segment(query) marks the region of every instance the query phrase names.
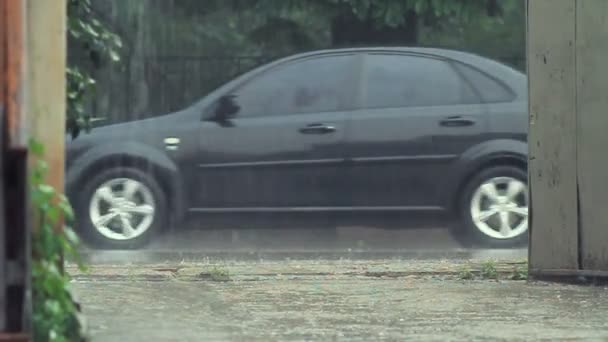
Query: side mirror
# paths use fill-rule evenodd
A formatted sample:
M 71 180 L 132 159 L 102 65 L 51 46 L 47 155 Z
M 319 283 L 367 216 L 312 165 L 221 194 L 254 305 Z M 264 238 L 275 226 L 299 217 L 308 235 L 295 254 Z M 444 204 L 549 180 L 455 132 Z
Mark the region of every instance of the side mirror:
M 209 116 L 205 118 L 208 121 L 213 121 L 217 123 L 223 127 L 231 127 L 235 125 L 231 121 L 240 110 L 240 106 L 235 102 L 236 95 L 226 95 L 221 97 L 218 101 L 213 107 L 211 112 Z

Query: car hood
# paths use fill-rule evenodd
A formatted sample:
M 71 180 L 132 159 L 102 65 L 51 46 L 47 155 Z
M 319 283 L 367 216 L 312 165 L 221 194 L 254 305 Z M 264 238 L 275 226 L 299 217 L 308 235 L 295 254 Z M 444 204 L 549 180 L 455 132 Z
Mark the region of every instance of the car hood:
M 145 119 L 97 127 L 86 133 L 82 133 L 75 141 L 82 138 L 83 139 L 100 137 L 119 136 L 126 136 L 124 137 L 136 136 L 141 133 L 148 132 L 151 130 L 156 130 L 160 128 L 166 127 L 167 123 L 174 122 L 176 114 L 169 114 L 158 117 Z

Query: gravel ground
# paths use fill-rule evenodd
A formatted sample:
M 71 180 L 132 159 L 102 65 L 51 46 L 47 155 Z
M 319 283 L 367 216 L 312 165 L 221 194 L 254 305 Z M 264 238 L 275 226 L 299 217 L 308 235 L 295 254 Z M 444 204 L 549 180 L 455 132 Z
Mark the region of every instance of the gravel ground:
M 522 260 L 390 260 L 307 260 L 210 262 L 145 265 L 96 265 L 87 273 L 80 273 L 70 266 L 75 293 L 83 306 L 93 341 L 398 341 L 418 340 L 431 341 L 608 340 L 608 292 L 605 287 L 565 285 L 509 280 L 515 274 L 526 269 Z M 483 279 L 482 271 L 485 267 L 486 278 L 495 272 L 499 280 Z M 462 280 L 470 274 L 476 279 Z

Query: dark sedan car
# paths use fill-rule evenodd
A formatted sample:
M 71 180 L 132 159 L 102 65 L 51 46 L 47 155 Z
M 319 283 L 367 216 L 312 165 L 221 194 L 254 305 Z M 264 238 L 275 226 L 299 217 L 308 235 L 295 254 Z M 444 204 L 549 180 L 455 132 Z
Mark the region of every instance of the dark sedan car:
M 171 222 L 182 219 L 186 214 L 289 213 L 371 213 L 404 212 L 451 213 L 458 216 L 460 224 L 454 226 L 458 238 L 484 246 L 513 246 L 526 242 L 528 229 L 527 160 L 527 81 L 525 75 L 503 64 L 469 53 L 439 49 L 415 48 L 362 48 L 320 51 L 292 56 L 256 69 L 228 83 L 184 110 L 156 118 L 98 128 L 68 144 L 67 192 L 79 217 L 77 227 L 82 237 L 95 246 L 106 248 L 133 248 L 141 246 Z

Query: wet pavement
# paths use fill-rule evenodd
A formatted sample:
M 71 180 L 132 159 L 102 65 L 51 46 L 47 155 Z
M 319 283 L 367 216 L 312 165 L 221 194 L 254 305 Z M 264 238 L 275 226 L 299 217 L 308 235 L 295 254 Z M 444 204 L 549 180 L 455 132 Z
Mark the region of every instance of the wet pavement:
M 154 263 L 188 261 L 199 261 L 205 259 L 236 260 L 333 259 L 349 258 L 354 259 L 384 259 L 397 258 L 418 259 L 496 257 L 525 257 L 527 253 L 526 249 L 505 250 L 473 250 L 464 248 L 451 236 L 446 228 L 437 227 L 398 229 L 387 229 L 351 226 L 334 229 L 303 228 L 289 229 L 185 229 L 166 232 L 145 249 L 134 251 L 84 251 L 85 260 L 90 263 L 97 264 Z
M 485 280 L 481 269 L 491 264 L 486 260 L 343 260 L 328 261 L 256 261 L 212 262 L 147 265 L 95 265 L 89 274 L 82 274 L 70 269 L 75 278 L 73 286 L 87 317 L 89 331 L 95 341 L 419 341 L 469 341 L 608 340 L 608 289 L 597 286 L 561 285 L 508 280 L 526 265 L 520 260 L 496 260 L 490 262 L 500 280 Z M 471 268 L 475 280 L 464 280 L 465 269 Z
M 74 279 L 72 285 L 87 317 L 88 329 L 94 341 L 419 341 L 465 341 L 608 340 L 608 290 L 600 286 L 565 285 L 512 280 L 526 273 L 526 250 L 468 250 L 463 248 L 443 229 L 384 230 L 352 227 L 334 230 L 190 230 L 167 235 L 142 251 L 86 251 L 86 258 L 92 265 L 88 273 L 79 272 L 70 264 L 67 269 Z

